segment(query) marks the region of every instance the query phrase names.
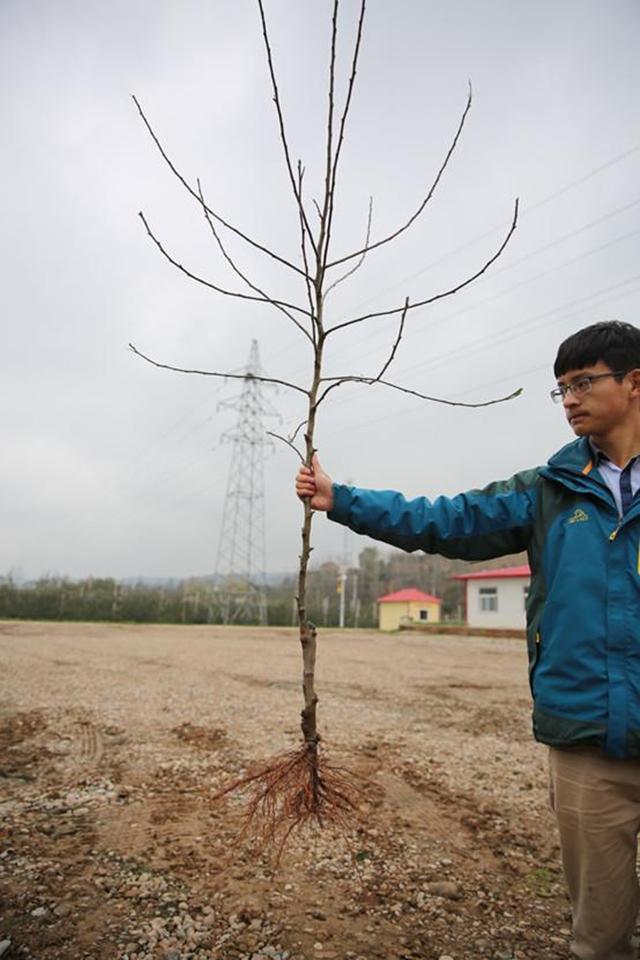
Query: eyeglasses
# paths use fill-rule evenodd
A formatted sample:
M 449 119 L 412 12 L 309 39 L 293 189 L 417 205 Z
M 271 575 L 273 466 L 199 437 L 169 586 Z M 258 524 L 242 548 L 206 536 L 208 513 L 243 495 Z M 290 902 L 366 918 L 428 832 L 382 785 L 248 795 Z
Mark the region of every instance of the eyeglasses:
M 581 398 L 591 392 L 593 382 L 604 378 L 624 376 L 628 371 L 617 371 L 600 374 L 592 375 L 585 375 L 577 378 L 568 384 L 561 385 L 549 392 L 553 403 L 561 403 L 570 391 L 575 398 Z

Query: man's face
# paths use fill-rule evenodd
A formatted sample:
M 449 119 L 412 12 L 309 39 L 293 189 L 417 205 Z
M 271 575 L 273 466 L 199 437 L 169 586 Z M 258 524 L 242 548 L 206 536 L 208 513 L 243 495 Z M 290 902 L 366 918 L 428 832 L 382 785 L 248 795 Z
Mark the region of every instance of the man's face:
M 606 436 L 614 429 L 624 424 L 628 418 L 637 417 L 640 392 L 640 371 L 632 371 L 619 380 L 612 376 L 604 376 L 591 382 L 590 386 L 582 379 L 591 376 L 597 377 L 612 372 L 606 363 L 600 361 L 583 369 L 571 370 L 559 377 L 557 382 L 559 386 L 576 384 L 576 390 L 567 392 L 563 402 L 566 417 L 576 436 Z

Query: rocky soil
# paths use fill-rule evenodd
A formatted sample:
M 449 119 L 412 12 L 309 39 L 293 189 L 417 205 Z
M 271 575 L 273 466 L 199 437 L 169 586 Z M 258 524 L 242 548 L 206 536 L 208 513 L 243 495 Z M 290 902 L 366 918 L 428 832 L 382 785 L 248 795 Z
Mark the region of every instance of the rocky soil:
M 555 829 L 547 806 L 546 751 L 531 740 L 525 651 L 523 641 L 328 631 L 321 633 L 318 662 L 319 719 L 326 748 L 335 762 L 350 768 L 362 791 L 359 811 L 347 835 L 316 829 L 294 835 L 278 867 L 238 835 L 241 806 L 235 797 L 214 803 L 211 796 L 254 763 L 296 744 L 301 704 L 298 643 L 293 631 L 282 629 L 111 626 L 91 624 L 2 623 L 0 633 L 0 957 L 40 960 L 363 960 L 550 960 L 568 957 L 570 916 L 560 874 Z

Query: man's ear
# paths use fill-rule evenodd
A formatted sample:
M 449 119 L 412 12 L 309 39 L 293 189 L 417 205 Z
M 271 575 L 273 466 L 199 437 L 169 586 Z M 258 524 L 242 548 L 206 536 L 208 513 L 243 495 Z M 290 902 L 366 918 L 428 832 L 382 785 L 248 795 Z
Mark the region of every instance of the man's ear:
M 630 396 L 636 398 L 640 398 L 640 368 L 636 368 L 629 371 L 628 375 L 630 380 L 631 386 L 631 392 Z

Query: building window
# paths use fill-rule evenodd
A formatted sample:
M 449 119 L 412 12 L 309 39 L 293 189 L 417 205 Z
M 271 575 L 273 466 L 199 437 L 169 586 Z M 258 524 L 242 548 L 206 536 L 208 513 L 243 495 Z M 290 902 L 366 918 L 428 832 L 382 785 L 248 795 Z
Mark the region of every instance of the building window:
M 498 608 L 498 603 L 497 588 L 493 587 L 481 587 L 479 590 L 479 610 L 482 612 L 497 612 Z
M 419 614 L 419 620 L 424 621 L 428 620 L 428 609 L 420 609 Z

